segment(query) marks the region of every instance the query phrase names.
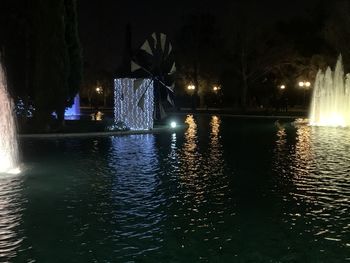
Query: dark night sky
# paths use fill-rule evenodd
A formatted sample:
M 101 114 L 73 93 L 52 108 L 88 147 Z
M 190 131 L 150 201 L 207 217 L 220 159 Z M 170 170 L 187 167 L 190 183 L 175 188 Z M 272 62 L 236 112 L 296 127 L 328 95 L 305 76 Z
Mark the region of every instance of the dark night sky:
M 307 1 L 296 0 L 292 1 L 285 1 L 281 0 L 277 1 L 267 0 L 256 1 L 250 0 L 243 1 L 201 0 L 190 0 L 186 1 L 182 0 L 164 1 L 157 0 L 139 1 L 93 0 L 89 1 L 79 0 L 78 5 L 79 27 L 80 37 L 83 49 L 84 58 L 91 68 L 95 70 L 100 70 L 105 69 L 110 71 L 114 71 L 120 63 L 123 51 L 125 31 L 126 24 L 131 23 L 133 38 L 132 44 L 134 49 L 140 46 L 145 38 L 153 32 L 158 31 L 163 32 L 171 36 L 175 30 L 181 26 L 184 18 L 189 14 L 210 13 L 223 20 L 228 16 L 233 15 L 231 10 L 242 10 L 239 14 L 246 14 L 257 19 L 263 16 L 263 21 L 270 22 L 282 19 L 287 19 L 293 16 L 305 14 L 314 6 L 317 0 Z

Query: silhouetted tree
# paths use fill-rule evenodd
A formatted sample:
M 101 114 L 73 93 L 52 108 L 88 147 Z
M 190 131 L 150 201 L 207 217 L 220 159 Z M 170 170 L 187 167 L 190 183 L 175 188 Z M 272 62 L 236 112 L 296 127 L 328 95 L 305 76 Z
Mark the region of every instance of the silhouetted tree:
M 67 102 L 66 107 L 73 105 L 75 95 L 78 93 L 82 80 L 82 57 L 80 43 L 78 35 L 77 22 L 76 0 L 65 0 L 65 36 L 66 44 L 68 55 L 68 81 L 68 91 Z
M 32 10 L 33 37 L 32 41 L 33 53 L 32 59 L 33 61 L 33 77 L 34 95 L 36 110 L 35 116 L 40 124 L 47 125 L 51 114 L 54 110 L 57 114 L 59 122 L 63 123 L 65 108 L 73 103 L 72 101 L 79 88 L 81 80 L 81 52 L 78 39 L 76 17 L 76 0 L 52 0 L 54 1 L 34 0 Z
M 184 26 L 178 32 L 175 44 L 176 52 L 176 60 L 179 77 L 183 79 L 183 83 L 187 82 L 192 82 L 196 88 L 195 92 L 200 98 L 200 103 L 203 107 L 205 94 L 209 91 L 210 87 L 218 82 L 220 76 L 222 55 L 222 40 L 217 22 L 214 16 L 206 14 L 207 15 L 194 15 L 190 16 Z
M 65 36 L 65 22 L 64 15 L 65 11 L 64 0 L 55 0 L 51 1 L 39 0 L 33 1 L 33 27 L 35 34 L 33 42 L 34 42 L 34 85 L 35 91 L 36 117 L 39 123 L 47 126 L 52 112 L 56 111 L 59 120 L 63 120 L 66 102 L 68 95 L 67 89 L 68 83 L 68 70 L 67 66 L 69 61 Z
M 328 11 L 329 9 L 329 14 L 324 24 L 323 31 L 324 40 L 325 40 L 331 50 L 331 54 L 333 58 L 337 58 L 340 53 L 342 54 L 344 66 L 346 71 L 350 71 L 350 52 L 349 48 L 350 38 L 350 3 L 347 1 L 337 1 L 332 5 L 327 5 Z M 331 62 L 334 64 L 334 61 Z

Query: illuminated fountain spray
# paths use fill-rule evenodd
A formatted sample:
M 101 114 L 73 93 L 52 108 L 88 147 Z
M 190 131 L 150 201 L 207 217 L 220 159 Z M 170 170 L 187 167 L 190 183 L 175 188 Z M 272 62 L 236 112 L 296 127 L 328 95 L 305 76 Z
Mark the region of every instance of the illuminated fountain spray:
M 7 87 L 5 75 L 2 67 L 0 64 L 0 173 L 19 173 L 18 164 L 18 146 L 17 141 L 16 126 L 14 118 L 13 104 L 11 99 L 7 91 Z
M 77 94 L 74 99 L 74 101 L 73 105 L 65 110 L 65 119 L 79 119 L 80 113 L 80 98 L 79 94 Z
M 338 127 L 336 126 L 345 127 L 350 126 L 350 73 L 344 76 L 344 72 L 341 55 L 339 57 L 334 72 L 328 67 L 325 72 L 319 70 L 316 76 L 309 118 L 309 124 L 317 126 L 331 126 Z

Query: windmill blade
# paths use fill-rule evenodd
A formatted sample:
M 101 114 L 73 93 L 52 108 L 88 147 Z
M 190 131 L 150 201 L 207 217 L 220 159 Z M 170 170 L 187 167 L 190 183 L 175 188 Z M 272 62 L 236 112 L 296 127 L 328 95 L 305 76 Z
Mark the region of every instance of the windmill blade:
M 134 87 L 134 92 L 136 92 L 141 86 L 143 82 L 143 79 L 135 79 L 134 82 L 133 89 Z
M 167 86 L 165 87 L 173 93 L 174 92 L 175 84 L 174 82 L 171 86 Z
M 171 95 L 167 94 L 167 101 L 173 106 L 174 106 L 174 102 L 170 96 Z
M 167 36 L 163 33 L 160 33 L 160 36 L 161 48 L 163 52 L 165 51 L 166 37 Z
M 172 50 L 172 46 L 170 42 L 169 43 L 167 56 L 168 55 L 170 54 Z
M 137 70 L 143 68 L 135 62 L 133 61 L 131 61 L 131 72 L 133 72 Z
M 147 92 L 144 92 L 137 104 L 137 106 L 141 108 L 142 110 L 143 111 L 144 111 L 145 97 L 145 93 Z
M 160 119 L 163 119 L 166 115 L 166 113 L 163 106 L 161 102 L 159 102 L 160 117 Z
M 152 37 L 154 40 L 154 48 L 156 48 L 157 44 L 157 36 L 155 32 L 153 34 L 152 32 Z
M 148 40 L 146 40 L 143 45 L 142 45 L 140 49 L 143 50 L 149 54 L 153 56 L 153 53 L 149 43 Z
M 170 71 L 168 74 L 170 75 L 175 73 L 176 71 L 176 67 L 175 62 L 174 62 Z

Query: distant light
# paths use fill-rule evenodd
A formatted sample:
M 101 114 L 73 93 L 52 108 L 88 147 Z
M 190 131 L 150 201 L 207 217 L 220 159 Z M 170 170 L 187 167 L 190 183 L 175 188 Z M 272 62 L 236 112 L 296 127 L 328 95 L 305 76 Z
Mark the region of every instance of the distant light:
M 304 85 L 304 81 L 303 83 L 302 81 L 297 84 L 301 87 L 305 86 Z
M 101 94 L 103 91 L 102 87 L 96 87 L 96 92 L 99 94 Z
M 311 83 L 307 81 L 306 83 L 305 81 L 305 86 L 308 87 L 312 86 L 311 85 Z
M 177 123 L 174 121 L 173 120 L 170 124 L 171 128 L 176 128 L 177 127 Z
M 195 86 L 191 84 L 192 85 L 188 85 L 187 89 L 190 90 L 195 90 Z
M 221 89 L 220 86 L 213 86 L 213 91 L 215 92 L 220 90 Z
M 280 88 L 282 90 L 283 90 L 287 87 L 285 85 L 281 85 Z

